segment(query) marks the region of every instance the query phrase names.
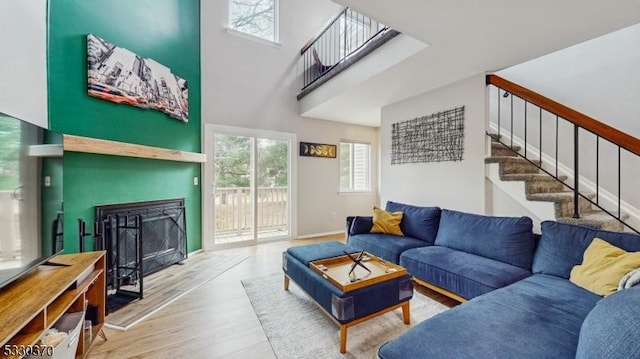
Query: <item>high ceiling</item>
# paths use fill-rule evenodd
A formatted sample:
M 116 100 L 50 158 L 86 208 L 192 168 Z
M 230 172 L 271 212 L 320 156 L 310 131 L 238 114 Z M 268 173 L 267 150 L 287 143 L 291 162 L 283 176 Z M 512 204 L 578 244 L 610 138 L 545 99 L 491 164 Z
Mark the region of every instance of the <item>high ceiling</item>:
M 336 92 L 335 96 L 316 106 L 304 115 L 329 120 L 373 126 L 380 125 L 380 109 L 385 106 L 479 73 L 494 71 L 518 64 L 622 28 L 640 22 L 640 0 L 611 1 L 593 0 L 548 0 L 526 1 L 500 0 L 333 0 L 357 10 L 425 43 L 429 46 L 397 65 L 367 80 Z

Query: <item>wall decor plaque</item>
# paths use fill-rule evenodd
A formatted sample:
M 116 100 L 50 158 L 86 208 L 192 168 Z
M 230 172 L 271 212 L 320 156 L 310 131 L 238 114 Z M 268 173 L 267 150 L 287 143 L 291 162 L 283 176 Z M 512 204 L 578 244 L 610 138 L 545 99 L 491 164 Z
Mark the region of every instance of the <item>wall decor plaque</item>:
M 300 156 L 332 158 L 336 158 L 337 154 L 337 146 L 330 144 L 323 144 L 304 142 L 300 142 Z

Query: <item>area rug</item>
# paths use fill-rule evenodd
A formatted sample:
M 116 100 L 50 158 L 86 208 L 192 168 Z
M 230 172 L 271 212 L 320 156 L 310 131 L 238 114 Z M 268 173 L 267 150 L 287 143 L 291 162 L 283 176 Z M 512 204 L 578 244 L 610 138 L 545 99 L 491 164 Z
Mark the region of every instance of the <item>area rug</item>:
M 130 303 L 105 317 L 105 326 L 119 330 L 126 330 L 178 299 L 199 287 L 245 260 L 247 256 L 219 254 L 204 252 L 189 257 L 184 263 L 171 266 L 144 278 L 144 298 Z
M 277 273 L 269 276 L 242 280 L 243 285 L 277 358 L 281 359 L 298 358 L 371 358 L 375 358 L 379 346 L 396 337 L 419 322 L 448 309 L 445 305 L 432 300 L 416 292 L 411 302 L 411 325 L 404 325 L 402 318 L 402 311 L 398 309 L 350 328 L 347 332 L 347 353 L 339 354 L 339 327 L 325 315 L 295 283 L 291 282 L 289 291 L 283 290 L 283 273 Z

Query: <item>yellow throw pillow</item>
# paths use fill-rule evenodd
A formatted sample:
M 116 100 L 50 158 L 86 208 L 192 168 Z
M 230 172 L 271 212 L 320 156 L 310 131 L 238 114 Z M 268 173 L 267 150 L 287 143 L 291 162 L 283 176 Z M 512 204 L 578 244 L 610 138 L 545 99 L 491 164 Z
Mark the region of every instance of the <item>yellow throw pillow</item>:
M 585 251 L 582 264 L 574 266 L 570 275 L 570 281 L 579 286 L 604 297 L 613 293 L 617 290 L 620 279 L 630 271 L 640 267 L 640 252 L 627 252 L 622 249 L 612 245 L 601 239 L 595 238 Z
M 380 233 L 391 234 L 400 236 L 404 235 L 400 228 L 400 224 L 402 220 L 403 216 L 403 212 L 388 212 L 374 206 L 373 213 L 373 225 L 370 231 L 372 233 Z

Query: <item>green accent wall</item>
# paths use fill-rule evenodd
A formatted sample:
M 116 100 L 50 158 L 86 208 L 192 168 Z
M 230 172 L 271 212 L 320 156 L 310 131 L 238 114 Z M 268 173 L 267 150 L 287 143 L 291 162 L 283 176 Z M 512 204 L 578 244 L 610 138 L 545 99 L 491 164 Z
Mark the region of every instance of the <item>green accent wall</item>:
M 201 152 L 200 0 L 49 0 L 48 55 L 48 100 L 50 129 L 63 133 L 193 152 Z M 188 248 L 190 252 L 201 248 L 201 187 L 193 185 L 193 177 L 201 178 L 201 164 L 66 152 L 64 156 L 64 181 L 65 253 L 76 252 L 78 247 L 77 218 L 85 219 L 89 231 L 94 220 L 94 206 L 100 204 L 140 201 L 184 197 L 186 202 Z M 167 66 L 175 74 L 187 80 L 189 85 L 189 122 L 184 123 L 157 111 L 118 104 L 92 97 L 87 94 L 86 36 L 90 32 L 118 46 Z

